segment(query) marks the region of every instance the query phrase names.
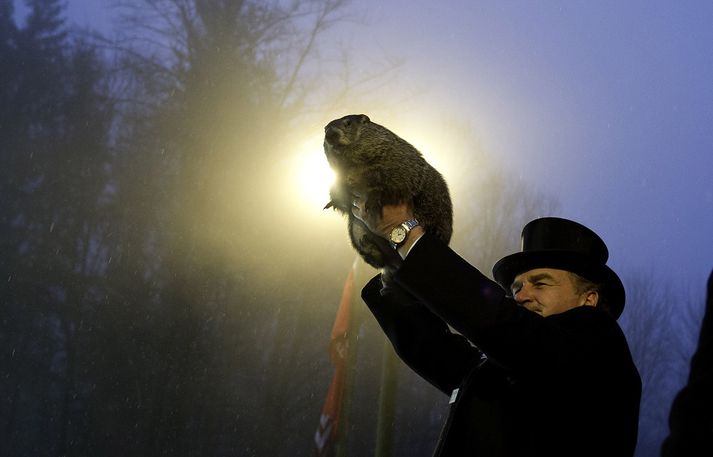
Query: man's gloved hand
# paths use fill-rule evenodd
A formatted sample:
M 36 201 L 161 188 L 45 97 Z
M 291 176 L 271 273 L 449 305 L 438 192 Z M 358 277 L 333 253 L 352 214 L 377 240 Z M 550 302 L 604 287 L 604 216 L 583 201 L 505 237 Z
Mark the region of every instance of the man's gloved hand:
M 373 233 L 384 240 L 388 240 L 391 232 L 395 227 L 406 221 L 414 218 L 412 202 L 403 202 L 393 205 L 384 205 L 380 214 L 375 214 L 366 210 L 366 201 L 363 193 L 358 190 L 353 190 L 352 195 L 352 214 L 358 219 Z M 404 244 L 399 247 L 398 252 L 401 258 L 405 258 L 406 254 L 415 241 L 425 232 L 422 226 L 417 226 L 413 228 L 409 237 Z

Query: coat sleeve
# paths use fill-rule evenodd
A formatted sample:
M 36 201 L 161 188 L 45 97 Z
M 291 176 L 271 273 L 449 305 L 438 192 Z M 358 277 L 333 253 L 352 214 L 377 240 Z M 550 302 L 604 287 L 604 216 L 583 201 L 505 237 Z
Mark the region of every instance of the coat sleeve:
M 418 374 L 447 395 L 460 385 L 464 377 L 481 358 L 481 352 L 470 344 L 463 336 L 451 332 L 447 324 L 411 296 L 397 287 L 382 288 L 380 277 L 376 276 L 362 289 L 362 297 L 401 359 Z
M 465 337 L 491 358 L 508 368 L 517 371 L 538 372 L 576 352 L 576 342 L 557 325 L 555 319 L 544 318 L 517 305 L 498 284 L 488 278 L 435 237 L 426 234 L 416 244 L 394 277 L 394 281 L 423 304 L 435 315 Z

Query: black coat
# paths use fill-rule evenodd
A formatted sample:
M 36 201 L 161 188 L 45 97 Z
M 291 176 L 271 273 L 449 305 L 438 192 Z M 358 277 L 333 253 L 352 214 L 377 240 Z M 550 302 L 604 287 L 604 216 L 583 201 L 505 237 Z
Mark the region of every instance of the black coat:
M 662 445 L 662 457 L 679 457 L 695 455 L 708 456 L 713 455 L 713 270 L 708 280 L 705 311 L 701 326 L 698 345 L 691 361 L 688 382 L 675 397 L 669 416 L 670 433 Z
M 631 357 L 625 337 L 614 319 L 594 307 L 581 307 L 545 318 L 518 305 L 497 285 L 435 238 L 425 234 L 416 244 L 394 277 L 395 286 L 382 290 L 378 276 L 364 287 L 362 296 L 401 358 L 415 371 L 451 398 L 451 409 L 435 453 L 440 456 L 546 456 L 557 455 L 580 456 L 632 456 L 636 443 L 641 382 Z

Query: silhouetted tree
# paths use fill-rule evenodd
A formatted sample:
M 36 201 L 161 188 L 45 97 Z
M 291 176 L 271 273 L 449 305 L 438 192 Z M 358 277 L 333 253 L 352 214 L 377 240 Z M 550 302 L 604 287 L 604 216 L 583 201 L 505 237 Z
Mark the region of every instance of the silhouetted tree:
M 100 83 L 104 75 L 101 63 L 88 46 L 70 41 L 64 25 L 62 3 L 54 0 L 28 1 L 29 14 L 23 28 L 17 28 L 4 14 L 13 11 L 4 4 L 2 8 L 3 62 L 3 77 L 7 83 L 2 85 L 0 99 L 8 101 L 0 110 L 0 141 L 4 163 L 0 178 L 4 198 L 0 231 L 2 235 L 2 276 L 7 277 L 0 289 L 7 315 L 3 322 L 4 343 L 14 351 L 5 366 L 12 368 L 2 381 L 3 397 L 8 399 L 10 413 L 3 417 L 6 436 L 2 445 L 11 453 L 31 452 L 67 454 L 72 446 L 81 444 L 82 420 L 76 412 L 86 406 L 86 393 L 80 384 L 81 364 L 90 363 L 84 323 L 89 322 L 105 286 L 101 264 L 104 258 L 103 241 L 107 224 L 100 207 L 100 198 L 106 183 L 107 137 L 112 118 L 111 107 L 101 93 Z
M 121 94 L 123 126 L 117 163 L 117 199 L 122 202 L 124 222 L 113 270 L 126 279 L 138 270 L 142 287 L 128 292 L 128 303 L 141 303 L 153 296 L 153 303 L 144 305 L 152 323 L 135 322 L 153 333 L 150 343 L 139 348 L 149 369 L 125 368 L 136 373 L 148 409 L 143 453 L 221 453 L 241 449 L 250 456 L 276 452 L 267 436 L 296 423 L 291 410 L 305 407 L 304 401 L 285 402 L 291 398 L 309 398 L 309 384 L 293 396 L 281 385 L 298 367 L 311 318 L 316 311 L 297 313 L 287 310 L 310 302 L 289 275 L 311 261 L 295 254 L 294 240 L 285 239 L 278 216 L 280 185 L 287 175 L 278 167 L 288 146 L 285 141 L 298 111 L 299 70 L 315 47 L 315 39 L 348 3 L 340 0 L 316 1 L 290 4 L 255 2 L 166 0 L 123 3 L 126 34 L 119 50 L 128 80 L 122 87 L 131 89 Z M 309 444 L 312 424 L 301 421 L 304 433 L 290 436 Z M 97 417 L 101 428 L 116 428 L 117 416 Z M 274 265 L 276 259 L 296 258 L 295 264 Z M 280 285 L 268 290 L 257 284 Z M 140 225 L 138 233 L 128 222 Z M 139 393 L 130 393 L 132 403 Z M 286 61 L 282 51 L 290 51 Z

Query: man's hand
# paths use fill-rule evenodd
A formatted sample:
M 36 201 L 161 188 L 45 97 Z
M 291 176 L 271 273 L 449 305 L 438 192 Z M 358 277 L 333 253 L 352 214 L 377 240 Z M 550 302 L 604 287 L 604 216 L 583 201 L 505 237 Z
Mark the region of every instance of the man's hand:
M 363 222 L 371 232 L 387 240 L 393 228 L 408 220 L 413 218 L 413 212 L 410 203 L 401 203 L 394 205 L 384 205 L 381 214 L 373 214 L 373 212 L 368 212 L 365 207 L 366 202 L 364 196 L 360 192 L 356 191 L 352 194 L 353 199 L 352 204 L 352 212 L 355 217 Z
M 363 194 L 358 191 L 353 192 L 352 213 L 356 218 L 362 221 L 371 232 L 378 236 L 387 240 L 393 228 L 410 219 L 414 219 L 412 202 L 404 202 L 394 205 L 384 205 L 380 214 L 373 214 L 367 211 L 365 207 L 366 202 Z M 413 243 L 425 232 L 420 225 L 413 228 L 406 241 L 398 249 L 399 256 L 404 259 Z

